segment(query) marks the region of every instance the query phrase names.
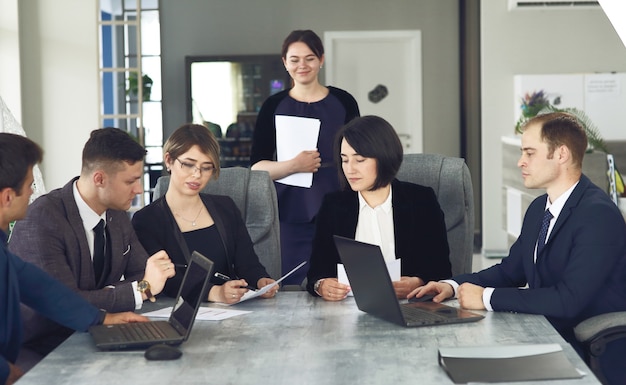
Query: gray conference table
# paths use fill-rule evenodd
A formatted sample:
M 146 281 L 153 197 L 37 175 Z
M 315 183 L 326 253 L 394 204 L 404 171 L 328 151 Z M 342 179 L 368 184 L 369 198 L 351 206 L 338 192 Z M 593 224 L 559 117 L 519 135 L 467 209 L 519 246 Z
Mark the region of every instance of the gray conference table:
M 253 299 L 236 305 L 231 308 L 253 312 L 220 321 L 196 321 L 189 340 L 182 345 L 183 356 L 177 361 L 146 361 L 141 351 L 101 352 L 96 349 L 88 333 L 75 333 L 19 381 L 17 385 L 40 384 L 151 384 L 316 384 L 453 384 L 444 370 L 438 365 L 437 352 L 439 347 L 531 343 L 557 343 L 562 345 L 569 360 L 588 375 L 579 380 L 532 382 L 538 384 L 600 384 L 589 369 L 570 346 L 560 337 L 543 316 L 505 313 L 485 313 L 486 319 L 472 323 L 429 327 L 405 328 L 373 317 L 358 310 L 353 298 L 334 303 L 311 297 L 307 292 L 281 292 L 273 299 Z M 174 302 L 160 299 L 154 305 L 144 306 L 145 312 Z

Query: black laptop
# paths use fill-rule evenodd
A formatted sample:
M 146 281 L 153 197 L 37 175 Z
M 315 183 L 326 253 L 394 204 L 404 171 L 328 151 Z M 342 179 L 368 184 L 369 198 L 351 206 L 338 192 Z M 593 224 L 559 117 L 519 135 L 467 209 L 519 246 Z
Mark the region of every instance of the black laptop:
M 188 339 L 199 307 L 205 295 L 206 290 L 213 268 L 213 262 L 194 250 L 189 262 L 178 293 L 172 312 L 168 321 L 153 321 L 142 323 L 134 323 L 92 326 L 89 330 L 97 347 L 103 350 L 134 349 L 145 348 L 155 344 L 162 344 L 177 345 Z
M 357 305 L 360 310 L 382 319 L 404 326 L 425 326 L 460 323 L 477 321 L 484 318 L 484 316 L 458 308 L 433 302 L 424 302 L 400 303 L 397 298 L 381 251 L 378 246 L 357 241 L 352 239 L 334 235 L 334 241 L 346 271 Z

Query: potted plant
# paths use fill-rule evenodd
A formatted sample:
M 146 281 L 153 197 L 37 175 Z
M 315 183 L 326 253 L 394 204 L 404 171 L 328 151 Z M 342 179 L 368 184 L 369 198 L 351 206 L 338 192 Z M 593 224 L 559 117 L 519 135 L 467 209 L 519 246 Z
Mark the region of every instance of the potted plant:
M 126 90 L 126 94 L 129 95 L 138 96 L 139 84 L 138 72 L 130 72 L 128 79 L 128 87 Z M 144 74 L 141 79 L 142 87 L 143 101 L 149 101 L 151 94 L 151 88 L 153 84 L 153 80 L 146 74 Z

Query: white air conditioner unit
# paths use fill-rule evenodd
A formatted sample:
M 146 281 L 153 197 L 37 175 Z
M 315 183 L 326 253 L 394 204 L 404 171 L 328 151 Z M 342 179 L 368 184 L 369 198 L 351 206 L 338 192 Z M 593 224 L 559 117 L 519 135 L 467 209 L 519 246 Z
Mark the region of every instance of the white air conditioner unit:
M 553 9 L 553 10 L 576 9 L 601 9 L 598 1 L 580 0 L 571 0 L 567 1 L 563 0 L 508 0 L 509 10 L 548 10 Z

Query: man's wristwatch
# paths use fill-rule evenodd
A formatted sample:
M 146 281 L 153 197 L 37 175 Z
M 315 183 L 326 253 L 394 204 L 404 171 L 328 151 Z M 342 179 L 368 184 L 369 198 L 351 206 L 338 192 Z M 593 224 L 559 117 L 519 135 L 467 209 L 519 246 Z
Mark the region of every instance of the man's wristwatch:
M 313 288 L 315 293 L 322 297 L 322 294 L 318 291 L 320 286 L 324 280 L 325 279 L 319 279 L 314 283 L 314 287 Z
M 155 302 L 156 300 L 150 289 L 150 283 L 146 280 L 142 280 L 137 283 L 137 290 L 142 293 L 145 293 L 147 297 L 151 302 Z

